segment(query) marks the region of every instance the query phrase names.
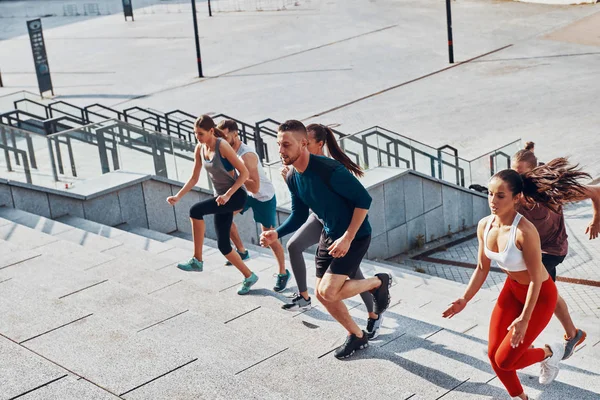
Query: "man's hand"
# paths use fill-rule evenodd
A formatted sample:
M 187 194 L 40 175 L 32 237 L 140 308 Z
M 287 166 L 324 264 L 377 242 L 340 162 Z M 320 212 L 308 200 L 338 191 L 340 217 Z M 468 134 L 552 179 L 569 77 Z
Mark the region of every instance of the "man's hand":
M 260 236 L 260 242 L 261 246 L 266 247 L 268 247 L 278 239 L 278 233 L 274 230 L 270 230 L 268 231 L 262 232 Z
M 350 247 L 352 240 L 345 235 L 344 235 L 332 243 L 328 248 L 329 253 L 332 257 L 336 258 L 340 258 L 344 257 L 347 253 Z

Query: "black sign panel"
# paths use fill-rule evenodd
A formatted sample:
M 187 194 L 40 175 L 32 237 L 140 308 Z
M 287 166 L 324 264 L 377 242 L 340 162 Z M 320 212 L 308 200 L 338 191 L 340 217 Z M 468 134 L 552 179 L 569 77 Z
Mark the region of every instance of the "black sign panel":
M 42 30 L 42 26 L 41 19 L 37 19 L 35 20 L 27 21 L 27 25 L 32 49 L 39 89 L 41 94 L 47 91 L 53 91 L 48 61 L 45 46 Z
M 122 0 L 123 8 L 124 12 L 125 20 L 127 20 L 127 17 L 131 17 L 133 21 L 133 10 L 131 0 Z

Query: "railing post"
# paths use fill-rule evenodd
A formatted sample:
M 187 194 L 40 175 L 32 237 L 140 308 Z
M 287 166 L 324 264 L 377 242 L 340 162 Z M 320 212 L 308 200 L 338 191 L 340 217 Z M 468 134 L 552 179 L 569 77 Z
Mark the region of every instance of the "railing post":
M 74 158 L 74 154 L 72 149 L 71 140 L 69 136 L 67 136 L 66 139 L 67 149 L 70 162 L 71 166 L 71 170 L 73 177 L 77 177 L 77 173 Z
M 265 156 L 263 148 L 262 141 L 260 134 L 260 127 L 259 123 L 256 123 L 254 133 L 255 143 L 257 154 L 259 158 L 263 163 L 265 162 Z M 267 163 L 269 161 L 267 160 L 266 160 Z
M 8 171 L 11 172 L 13 171 L 12 166 L 12 164 L 10 158 L 10 154 L 8 150 L 8 146 L 7 144 L 5 128 L 1 126 L 0 127 L 0 136 L 1 142 L 3 146 Z
M 55 182 L 58 182 L 58 176 L 54 154 L 51 138 L 47 137 L 47 142 L 49 153 L 49 157 L 51 162 L 51 166 L 53 177 Z

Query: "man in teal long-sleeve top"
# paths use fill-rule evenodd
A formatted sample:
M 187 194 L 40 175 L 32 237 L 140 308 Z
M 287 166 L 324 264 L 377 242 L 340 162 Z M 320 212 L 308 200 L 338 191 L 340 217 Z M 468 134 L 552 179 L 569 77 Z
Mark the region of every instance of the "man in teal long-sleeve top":
M 288 218 L 277 230 L 265 232 L 261 235 L 261 245 L 266 246 L 278 239 L 297 230 L 307 220 L 310 208 L 323 221 L 324 226 L 315 259 L 317 280 L 315 287 L 316 297 L 330 313 L 348 332 L 348 340 L 333 353 L 338 358 L 347 358 L 357 350 L 368 347 L 368 334 L 361 330 L 351 317 L 343 300 L 370 290 L 374 297 L 375 312 L 380 315 L 389 306 L 390 298 L 391 275 L 383 273 L 371 278 L 360 280 L 352 279 L 368 249 L 371 238 L 371 228 L 367 216 L 371 201 L 370 195 L 355 177 L 338 161 L 310 154 L 307 149 L 307 130 L 301 122 L 291 119 L 280 125 L 277 138 L 281 159 L 284 164 L 293 166 L 286 178 L 292 201 L 292 213 Z

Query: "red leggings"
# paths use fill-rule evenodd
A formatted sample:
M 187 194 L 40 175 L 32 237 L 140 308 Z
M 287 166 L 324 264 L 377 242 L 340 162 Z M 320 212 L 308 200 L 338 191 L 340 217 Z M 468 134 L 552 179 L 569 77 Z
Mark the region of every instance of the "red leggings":
M 511 397 L 515 397 L 524 392 L 516 372 L 518 370 L 542 361 L 546 356 L 543 348 L 530 349 L 531 344 L 544 329 L 553 315 L 557 301 L 557 289 L 552 279 L 548 279 L 543 283 L 522 344 L 515 348 L 511 347 L 510 340 L 512 336 L 512 331 L 507 331 L 508 326 L 522 313 L 529 285 L 523 285 L 508 277 L 498 298 L 491 317 L 489 332 L 488 354 L 492 367 L 500 380 L 506 388 Z

